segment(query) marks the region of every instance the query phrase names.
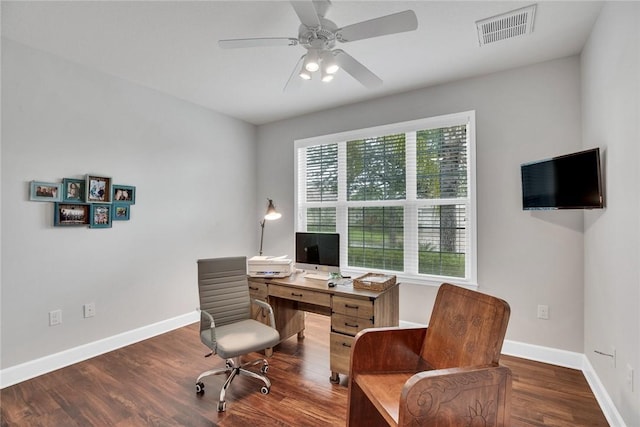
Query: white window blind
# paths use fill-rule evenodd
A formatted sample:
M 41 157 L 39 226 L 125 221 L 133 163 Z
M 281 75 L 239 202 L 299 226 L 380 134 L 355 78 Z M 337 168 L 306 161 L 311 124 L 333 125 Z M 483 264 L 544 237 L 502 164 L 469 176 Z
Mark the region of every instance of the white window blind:
M 296 231 L 337 232 L 341 233 L 341 270 L 350 272 L 389 271 L 406 280 L 410 279 L 441 281 L 445 278 L 475 284 L 476 259 L 475 248 L 475 189 L 474 168 L 475 124 L 474 111 L 366 129 L 296 141 Z

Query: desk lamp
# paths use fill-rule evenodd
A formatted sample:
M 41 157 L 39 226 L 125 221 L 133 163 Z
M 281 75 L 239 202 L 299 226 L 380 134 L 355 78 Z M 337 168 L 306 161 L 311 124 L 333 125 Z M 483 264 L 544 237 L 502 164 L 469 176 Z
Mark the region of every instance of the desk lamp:
M 281 213 L 277 212 L 272 200 L 273 199 L 268 199 L 268 205 L 266 213 L 263 220 L 260 222 L 261 228 L 261 235 L 259 255 L 262 256 L 263 250 L 263 244 L 264 228 L 266 220 L 275 220 L 281 218 Z

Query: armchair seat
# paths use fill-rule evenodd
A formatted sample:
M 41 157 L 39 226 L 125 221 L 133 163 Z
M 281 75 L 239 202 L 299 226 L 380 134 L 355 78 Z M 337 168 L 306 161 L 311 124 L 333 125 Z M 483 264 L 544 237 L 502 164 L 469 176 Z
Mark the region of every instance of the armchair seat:
M 399 416 L 399 403 L 403 388 L 405 384 L 414 374 L 413 372 L 401 372 L 397 373 L 364 374 L 358 376 L 357 381 L 358 386 L 370 401 L 374 402 L 377 410 L 389 425 L 397 425 Z

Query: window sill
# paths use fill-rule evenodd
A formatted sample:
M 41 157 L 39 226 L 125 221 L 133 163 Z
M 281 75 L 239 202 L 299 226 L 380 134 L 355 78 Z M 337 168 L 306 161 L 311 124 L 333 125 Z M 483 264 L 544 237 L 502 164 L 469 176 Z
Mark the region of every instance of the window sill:
M 373 272 L 377 272 L 396 275 L 396 278 L 399 283 L 423 286 L 439 287 L 443 283 L 448 283 L 474 290 L 478 290 L 478 283 L 467 281 L 462 279 L 458 279 L 450 277 L 444 277 L 440 278 L 420 276 L 401 274 L 391 271 L 374 270 Z M 342 270 L 342 276 L 351 276 L 352 278 L 356 278 L 373 271 L 362 269 L 346 268 Z

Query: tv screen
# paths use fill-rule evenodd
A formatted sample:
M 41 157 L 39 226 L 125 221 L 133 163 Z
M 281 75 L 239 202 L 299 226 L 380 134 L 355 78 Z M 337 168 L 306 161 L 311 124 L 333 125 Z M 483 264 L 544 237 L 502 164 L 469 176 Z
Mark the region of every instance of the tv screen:
M 296 267 L 308 271 L 331 272 L 339 273 L 340 259 L 340 237 L 338 233 L 296 232 L 295 237 L 295 256 Z
M 601 180 L 599 148 L 588 150 L 538 161 L 521 164 L 522 195 L 523 210 L 548 209 L 585 209 L 600 208 L 604 207 Z

